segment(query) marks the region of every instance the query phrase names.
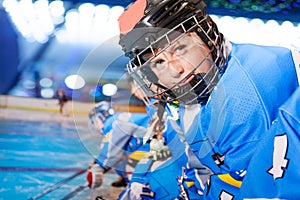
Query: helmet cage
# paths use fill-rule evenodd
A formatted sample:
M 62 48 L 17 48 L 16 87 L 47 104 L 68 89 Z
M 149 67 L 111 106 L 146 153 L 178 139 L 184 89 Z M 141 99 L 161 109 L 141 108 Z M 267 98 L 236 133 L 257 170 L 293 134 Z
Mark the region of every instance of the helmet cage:
M 219 33 L 215 25 L 208 15 L 203 16 L 199 11 L 200 15 L 195 14 L 176 26 L 172 29 L 164 32 L 162 36 L 152 42 L 145 48 L 139 52 L 138 48 L 130 52 L 132 56 L 127 66 L 127 69 L 129 73 L 136 81 L 150 98 L 157 98 L 164 101 L 171 102 L 178 101 L 184 104 L 191 104 L 205 102 L 209 96 L 209 95 L 218 81 L 219 75 L 223 73 L 225 67 L 224 65 L 225 61 L 223 45 L 223 35 Z M 196 32 L 206 45 L 209 47 L 210 51 L 205 57 L 194 69 L 190 74 L 171 88 L 167 88 L 159 84 L 156 75 L 151 70 L 149 66 L 150 62 L 168 48 L 188 33 L 193 31 Z M 196 70 L 204 61 L 208 61 L 212 64 L 210 70 L 205 74 L 198 74 L 194 81 L 194 85 L 183 88 L 180 84 L 196 71 Z M 166 44 L 158 53 L 156 48 L 162 43 Z M 146 59 L 143 57 L 146 53 L 151 55 Z M 210 54 L 213 60 L 210 59 Z

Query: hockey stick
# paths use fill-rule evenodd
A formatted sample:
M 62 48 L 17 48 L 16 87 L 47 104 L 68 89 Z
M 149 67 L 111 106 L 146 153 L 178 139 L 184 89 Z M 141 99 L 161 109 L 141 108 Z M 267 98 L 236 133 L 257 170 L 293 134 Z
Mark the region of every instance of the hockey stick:
M 34 196 L 28 199 L 29 200 L 35 200 L 53 191 L 57 189 L 66 183 L 78 176 L 82 174 L 88 170 L 88 169 L 89 168 L 85 169 L 79 171 L 73 175 L 53 185 L 45 190 Z
M 62 200 L 68 200 L 70 199 L 82 191 L 86 188 L 88 187 L 88 183 L 86 183 L 84 184 L 79 186 L 73 190 L 71 192 L 61 199 Z

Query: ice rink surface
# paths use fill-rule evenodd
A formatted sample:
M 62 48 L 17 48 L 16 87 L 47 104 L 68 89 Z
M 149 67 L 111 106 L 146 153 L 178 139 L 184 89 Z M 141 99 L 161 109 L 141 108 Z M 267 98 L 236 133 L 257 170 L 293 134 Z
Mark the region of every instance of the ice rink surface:
M 97 195 L 102 196 L 105 200 L 116 199 L 123 188 L 114 188 L 109 185 L 117 179 L 117 175 L 113 173 L 109 173 L 105 174 L 104 182 L 101 188 L 96 190 L 92 190 L 87 187 L 86 178 L 86 170 L 89 164 L 97 156 L 101 142 L 101 137 L 90 129 L 88 125 L 88 117 L 82 114 L 78 115 L 63 116 L 59 113 L 55 112 L 47 112 L 0 108 L 0 177 L 1 181 L 0 190 L 0 199 L 8 200 L 36 199 L 68 199 L 93 200 Z

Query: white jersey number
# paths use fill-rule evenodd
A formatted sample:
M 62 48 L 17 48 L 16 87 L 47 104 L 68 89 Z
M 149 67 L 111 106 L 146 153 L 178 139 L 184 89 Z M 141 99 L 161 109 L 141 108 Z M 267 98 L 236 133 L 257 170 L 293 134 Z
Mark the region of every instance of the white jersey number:
M 228 193 L 227 192 L 223 190 L 220 195 L 219 198 L 221 200 L 232 200 L 234 197 L 232 194 Z
M 273 162 L 273 166 L 272 167 L 268 172 L 273 175 L 274 180 L 278 178 L 282 178 L 284 174 L 284 169 L 287 167 L 289 160 L 285 158 L 287 153 L 288 142 L 287 135 L 285 134 L 283 135 L 279 135 L 275 137 L 274 142 Z

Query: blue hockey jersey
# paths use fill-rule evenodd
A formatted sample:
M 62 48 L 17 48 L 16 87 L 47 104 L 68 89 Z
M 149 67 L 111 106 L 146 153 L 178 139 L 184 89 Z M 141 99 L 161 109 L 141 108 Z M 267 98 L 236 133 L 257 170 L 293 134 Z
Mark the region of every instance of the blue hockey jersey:
M 264 135 L 265 131 L 269 129 L 273 120 L 277 117 L 277 110 L 279 106 L 283 104 L 298 86 L 298 80 L 294 61 L 290 50 L 279 47 L 263 47 L 255 45 L 245 44 L 232 44 L 232 48 L 228 58 L 228 62 L 226 71 L 212 93 L 206 105 L 192 105 L 181 107 L 180 114 L 180 118 L 182 129 L 188 144 L 194 154 L 201 162 L 213 172 L 204 189 L 204 193 L 198 198 L 211 199 L 232 199 L 238 194 L 241 183 L 258 143 Z M 190 162 L 187 164 L 192 168 L 202 167 L 199 163 L 193 162 L 194 158 L 189 158 Z
M 263 139 L 256 148 L 256 151 L 251 161 L 242 185 L 239 199 L 246 198 L 248 199 L 253 198 L 265 198 L 296 199 L 300 199 L 300 189 L 299 191 L 300 175 L 299 167 L 300 159 L 299 155 L 300 149 L 300 88 L 298 88 L 288 101 L 284 105 L 279 108 L 279 116 L 274 122 L 269 131 L 265 134 Z
M 149 145 L 142 145 L 142 138 L 146 132 L 146 128 L 148 125 L 150 117 L 147 113 L 135 113 L 121 112 L 119 113 L 115 113 L 112 117 L 105 121 L 104 128 L 106 135 L 101 145 L 100 152 L 97 159 L 97 163 L 106 170 L 108 170 L 112 168 L 116 170 L 120 175 L 127 176 L 125 167 L 129 155 L 138 150 L 141 151 L 149 151 Z
M 166 106 L 166 111 L 168 114 L 163 133 L 164 138 L 166 144 L 172 155 L 168 158 L 160 160 L 153 160 L 152 158 L 144 157 L 137 164 L 133 174 L 129 185 L 125 191 L 119 196 L 118 200 L 127 200 L 136 199 L 131 196 L 130 190 L 132 189 L 130 184 L 136 182 L 146 185 L 149 185 L 150 189 L 155 193 L 154 197 L 150 199 L 161 200 L 169 200 L 179 198 L 180 192 L 180 188 L 178 184 L 178 178 L 182 173 L 182 169 L 187 162 L 187 158 L 185 154 L 185 145 L 180 141 L 179 137 L 173 127 L 173 123 L 177 123 L 176 111 L 177 109 L 171 109 L 171 105 Z

